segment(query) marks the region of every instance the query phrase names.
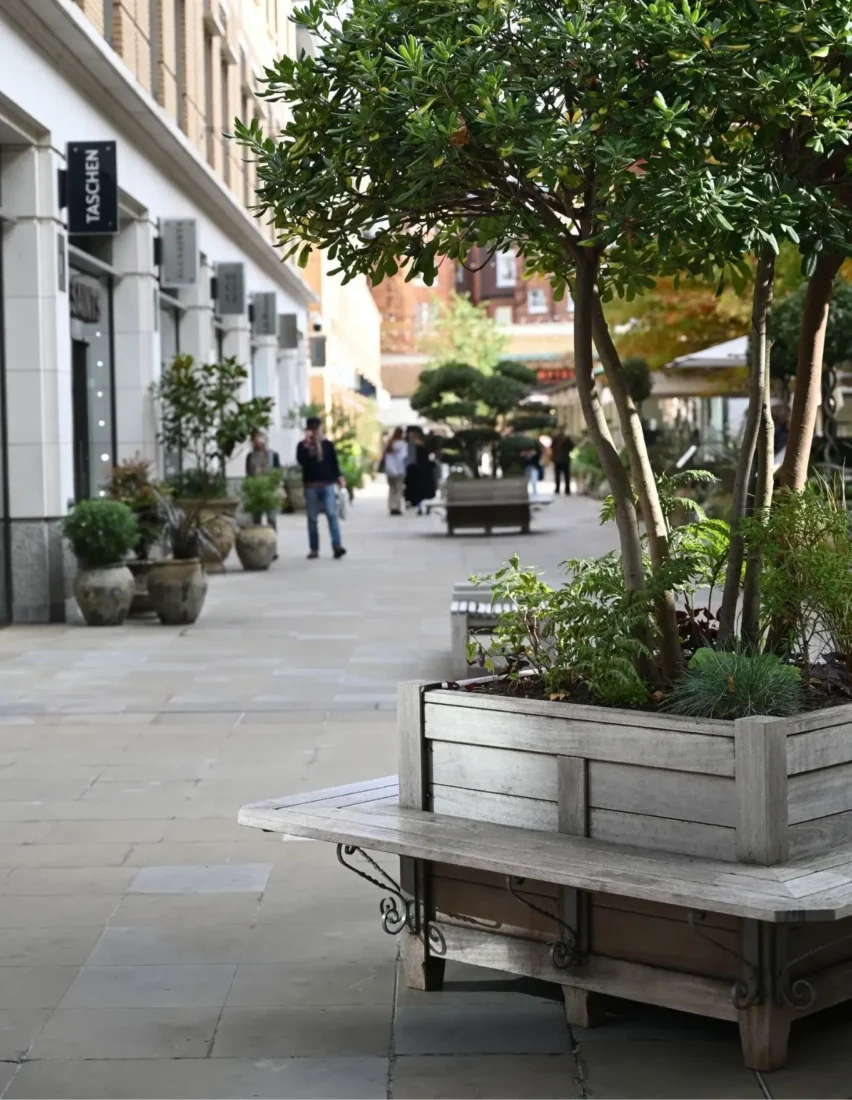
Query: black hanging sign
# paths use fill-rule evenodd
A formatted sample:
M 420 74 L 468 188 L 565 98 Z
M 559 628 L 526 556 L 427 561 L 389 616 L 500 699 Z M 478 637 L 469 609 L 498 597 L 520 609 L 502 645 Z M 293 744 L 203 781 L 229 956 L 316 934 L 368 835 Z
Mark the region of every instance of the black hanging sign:
M 69 143 L 66 150 L 67 170 L 67 190 L 68 230 L 70 234 L 109 235 L 118 233 L 118 198 L 116 142 L 111 141 Z

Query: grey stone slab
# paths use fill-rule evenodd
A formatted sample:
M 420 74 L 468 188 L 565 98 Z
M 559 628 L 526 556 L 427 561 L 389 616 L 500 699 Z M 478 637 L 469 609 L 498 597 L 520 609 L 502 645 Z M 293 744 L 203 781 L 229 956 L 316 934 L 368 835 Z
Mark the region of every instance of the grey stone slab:
M 313 1057 L 386 1056 L 390 1048 L 392 1005 L 364 1004 L 353 1010 L 352 1006 L 323 1006 L 305 1005 L 295 1008 L 226 1008 L 221 1016 L 212 1053 L 213 1057 L 242 1057 L 273 1058 L 294 1056 Z
M 302 1004 L 337 1005 L 390 1004 L 393 999 L 395 972 L 395 962 L 391 959 L 376 963 L 357 958 L 320 957 L 309 959 L 296 958 L 289 962 L 266 964 L 243 964 L 239 966 L 226 1002 L 226 1006 L 252 1008 L 293 1006 Z
M 93 894 L 120 895 L 126 890 L 134 875 L 133 870 L 120 867 L 68 868 L 35 868 L 23 867 L 12 870 L 0 887 L 0 894 L 31 895 L 51 896 Z
M 19 1060 L 27 1054 L 42 1028 L 52 1014 L 52 1009 L 28 1009 L 17 1008 L 0 1010 L 0 1062 Z
M 395 1020 L 395 1049 L 398 1054 L 424 1055 L 539 1054 L 569 1054 L 571 1046 L 563 1009 L 555 1003 L 509 998 L 503 1001 L 480 1001 L 475 1004 L 454 1001 L 452 994 L 447 994 L 441 1004 L 398 1005 Z
M 392 1062 L 390 1095 L 396 1100 L 458 1100 L 462 1098 L 487 1098 L 491 1100 L 570 1100 L 583 1096 L 578 1083 L 576 1062 L 571 1055 L 501 1055 L 479 1056 L 400 1056 Z
M 593 1100 L 628 1097 L 633 1100 L 681 1100 L 685 1097 L 704 1099 L 766 1100 L 757 1076 L 743 1066 L 739 1043 L 733 1039 L 728 1043 L 634 1041 L 580 1044 L 578 1051 L 581 1076 L 586 1096 Z
M 729 1042 L 735 1031 L 731 1023 L 653 1006 L 634 1003 L 612 1001 L 613 1012 L 604 1025 L 593 1028 L 571 1027 L 575 1042 L 580 1043 L 640 1041 L 720 1041 Z
M 146 866 L 135 873 L 129 889 L 131 893 L 169 894 L 200 894 L 259 893 L 263 891 L 272 868 L 271 864 L 255 863 L 255 864 L 160 866 Z
M 76 966 L 17 966 L 0 968 L 0 1009 L 55 1008 L 61 1001 L 78 971 Z
M 65 929 L 93 927 L 100 928 L 107 922 L 116 910 L 117 902 L 116 895 L 95 895 L 81 897 L 68 895 L 51 898 L 48 904 L 41 896 L 0 896 L 0 929 L 12 929 L 58 928 Z M 0 945 L 4 939 L 0 936 Z
M 133 1008 L 222 1006 L 225 1000 L 236 969 L 236 965 L 222 964 L 155 965 L 84 966 L 78 973 L 61 1002 L 61 1008 Z
M 114 924 L 104 930 L 88 959 L 89 966 L 168 964 L 240 963 L 249 931 L 247 925 L 223 925 L 203 927 L 165 928 L 153 925 L 123 926 Z
M 112 916 L 111 923 L 120 926 L 153 925 L 163 929 L 177 929 L 198 930 L 223 924 L 227 925 L 240 924 L 249 929 L 258 911 L 259 895 L 248 894 L 217 895 L 213 902 L 208 894 L 126 894 Z
M 83 964 L 90 953 L 100 934 L 98 927 L 79 927 L 75 928 L 51 927 L 19 928 L 5 928 L 0 938 L 0 967 L 25 966 L 78 966 Z
M 32 1061 L 22 1066 L 6 1096 L 13 1099 L 54 1097 L 58 1100 L 193 1100 L 231 1100 L 235 1097 L 255 1097 L 261 1100 L 385 1100 L 388 1062 L 385 1058 L 341 1058 L 326 1059 L 299 1058 L 283 1059 L 206 1059 L 198 1058 L 80 1061 Z M 8 1070 L 0 1064 L 0 1089 L 19 1067 Z
M 73 1060 L 77 1059 L 170 1058 L 205 1058 L 215 1030 L 220 1010 L 213 1008 L 114 1008 L 109 1009 L 69 1008 L 57 1010 L 41 1031 L 30 1053 L 30 1058 Z

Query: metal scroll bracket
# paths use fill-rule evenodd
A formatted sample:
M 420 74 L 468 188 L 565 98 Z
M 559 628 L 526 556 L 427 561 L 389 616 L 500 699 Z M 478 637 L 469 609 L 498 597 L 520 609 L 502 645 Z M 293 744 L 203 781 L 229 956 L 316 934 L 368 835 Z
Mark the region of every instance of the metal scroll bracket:
M 703 911 L 691 910 L 688 915 L 688 924 L 698 936 L 735 958 L 741 963 L 745 976 L 734 983 L 731 996 L 734 1006 L 739 1010 L 763 1003 L 764 997 L 763 986 L 758 962 L 737 951 L 708 933 L 701 925 L 707 917 L 707 913 Z M 759 958 L 757 945 L 755 942 L 753 953 L 755 960 Z
M 392 935 L 398 935 L 405 927 L 414 928 L 415 905 L 414 899 L 405 897 L 400 886 L 374 859 L 361 848 L 351 845 L 337 844 L 337 858 L 342 865 L 360 877 L 383 891 L 388 891 L 387 896 L 383 897 L 380 903 L 381 924 L 384 931 Z M 347 861 L 346 857 L 351 857 L 358 854 L 374 869 L 378 877 L 374 877 Z
M 577 936 L 575 929 L 551 912 L 537 905 L 516 891 L 524 884 L 525 879 L 511 875 L 506 878 L 507 890 L 514 899 L 531 910 L 553 922 L 558 928 L 561 934 L 561 939 L 550 945 L 550 957 L 552 965 L 558 969 L 563 970 L 575 967 L 583 961 L 579 950 Z
M 792 970 L 805 960 L 830 950 L 847 941 L 852 940 L 852 932 L 847 934 L 811 949 L 787 961 L 779 970 L 777 976 L 777 993 L 779 1001 L 788 1005 L 794 1009 L 803 1010 L 811 1008 L 816 999 L 816 992 L 810 982 L 803 978 L 793 978 Z

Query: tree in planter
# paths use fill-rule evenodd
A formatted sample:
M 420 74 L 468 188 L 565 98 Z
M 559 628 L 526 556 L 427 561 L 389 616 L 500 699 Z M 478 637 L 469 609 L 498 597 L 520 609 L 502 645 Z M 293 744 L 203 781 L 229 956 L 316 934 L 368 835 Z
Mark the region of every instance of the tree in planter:
M 630 296 L 653 285 L 652 273 L 720 271 L 743 284 L 743 253 L 757 243 L 757 230 L 779 233 L 790 197 L 768 193 L 744 146 L 740 165 L 728 176 L 715 168 L 707 147 L 719 120 L 708 108 L 693 112 L 684 88 L 682 59 L 659 47 L 670 5 L 595 5 L 578 0 L 549 9 L 535 0 L 494 3 L 478 0 L 433 0 L 428 4 L 358 0 L 342 20 L 339 0 L 313 0 L 295 17 L 323 42 L 317 58 L 282 59 L 271 71 L 266 95 L 290 102 L 293 116 L 279 142 L 263 135 L 258 119 L 236 132 L 258 161 L 260 211 L 272 211 L 284 245 L 305 264 L 312 247 L 326 247 L 348 277 L 364 271 L 377 281 L 405 262 L 410 276 L 433 280 L 438 255 L 464 262 L 475 245 L 490 251 L 515 246 L 529 269 L 549 275 L 558 297 L 574 283 L 576 379 L 585 419 L 613 492 L 626 588 L 643 592 L 647 581 L 637 506 L 644 520 L 653 570 L 663 571 L 669 556 L 668 533 L 635 404 L 605 320 L 600 291 Z M 659 592 L 656 607 L 664 675 L 675 679 L 683 667 L 672 592 Z M 613 444 L 593 380 L 592 344 L 596 344 L 615 400 L 631 468 L 625 471 Z M 717 51 L 736 49 L 723 27 L 714 29 L 705 69 Z M 692 72 L 687 91 L 701 82 Z M 729 221 L 740 210 L 739 231 Z
M 240 396 L 249 377 L 247 370 L 232 357 L 213 364 L 200 364 L 190 355 L 178 355 L 164 371 L 153 391 L 161 407 L 161 425 L 158 438 L 165 448 L 180 455 L 185 470 L 179 477 L 178 495 L 204 499 L 223 497 L 226 491 L 226 465 L 236 449 L 257 433 L 267 430 L 271 424 L 273 398 L 259 397 L 243 400 Z
M 411 398 L 411 407 L 430 422 L 443 425 L 453 434 L 444 448 L 458 453 L 470 468 L 474 477 L 478 477 L 483 449 L 491 447 L 495 477 L 500 440 L 511 427 L 512 414 L 518 412 L 522 402 L 532 391 L 536 378 L 535 372 L 520 363 L 501 359 L 488 374 L 467 363 L 447 363 L 422 371 L 418 387 Z

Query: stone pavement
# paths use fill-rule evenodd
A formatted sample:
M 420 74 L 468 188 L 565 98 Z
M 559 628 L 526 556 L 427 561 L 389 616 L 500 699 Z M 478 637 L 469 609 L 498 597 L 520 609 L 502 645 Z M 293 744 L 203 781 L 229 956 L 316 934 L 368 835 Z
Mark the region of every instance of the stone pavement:
M 6 1097 L 717 1097 L 852 1097 L 851 1029 L 843 1012 L 815 1018 L 794 1032 L 790 1068 L 762 1079 L 742 1068 L 734 1027 L 628 1006 L 610 1026 L 587 1033 L 567 1029 L 556 987 L 450 964 L 444 993 L 427 995 L 406 989 L 396 973 L 396 941 L 380 932 L 376 891 L 338 866 L 331 846 L 284 840 L 235 826 L 241 803 L 395 772 L 395 693 L 398 680 L 449 674 L 449 594 L 454 581 L 496 566 L 514 550 L 553 575 L 561 558 L 608 550 L 614 535 L 598 526 L 596 503 L 561 499 L 537 517 L 531 536 L 445 537 L 438 518 L 387 517 L 377 486 L 361 495 L 344 526 L 350 553 L 344 561 L 307 561 L 302 517 L 283 518 L 280 559 L 269 574 L 213 576 L 207 606 L 197 626 L 177 630 L 144 621 L 105 631 L 69 625 L 0 631 L 0 1087 Z

